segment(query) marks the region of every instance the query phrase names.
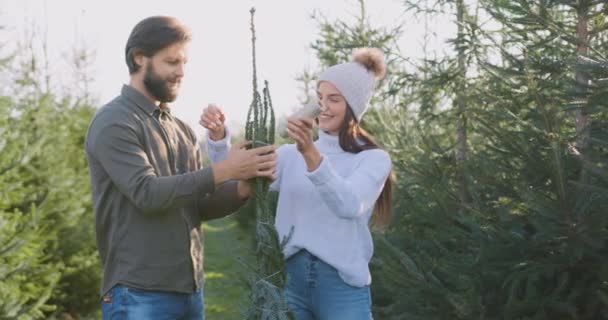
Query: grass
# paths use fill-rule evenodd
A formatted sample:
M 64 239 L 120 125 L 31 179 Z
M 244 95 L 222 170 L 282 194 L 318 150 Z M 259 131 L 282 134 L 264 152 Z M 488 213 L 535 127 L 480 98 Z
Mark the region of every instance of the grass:
M 208 222 L 203 225 L 204 235 L 204 252 L 205 286 L 204 290 L 205 314 L 208 319 L 232 320 L 243 319 L 243 314 L 248 305 L 247 295 L 249 290 L 245 281 L 250 274 L 249 270 L 238 258 L 251 263 L 253 256 L 252 236 L 239 228 L 233 217 L 226 218 Z

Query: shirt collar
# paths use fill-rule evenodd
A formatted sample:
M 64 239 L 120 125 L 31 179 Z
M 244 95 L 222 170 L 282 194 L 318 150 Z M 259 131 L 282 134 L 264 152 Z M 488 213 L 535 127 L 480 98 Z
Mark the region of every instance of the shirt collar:
M 170 115 L 170 110 L 167 108 L 163 111 L 157 106 L 148 99 L 141 93 L 137 90 L 131 86 L 126 84 L 122 86 L 121 95 L 125 97 L 133 102 L 143 111 L 149 115 L 153 116 L 158 113 L 166 112 Z

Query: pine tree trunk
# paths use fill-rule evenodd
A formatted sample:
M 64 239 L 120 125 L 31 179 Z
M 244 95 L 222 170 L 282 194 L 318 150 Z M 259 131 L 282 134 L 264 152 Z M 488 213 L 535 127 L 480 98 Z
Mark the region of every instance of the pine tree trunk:
M 586 154 L 586 150 L 589 145 L 589 124 L 590 120 L 587 108 L 587 89 L 589 82 L 589 77 L 581 70 L 577 70 L 576 73 L 577 90 L 578 98 L 582 101 L 576 113 L 576 126 L 577 140 L 576 145 L 578 150 L 584 159 Z M 588 27 L 589 17 L 589 3 L 585 0 L 579 1 L 577 28 L 577 34 L 579 41 L 577 48 L 577 52 L 578 56 L 588 57 L 589 51 L 589 31 Z M 585 183 L 587 174 L 584 165 L 580 177 L 580 182 Z
M 457 115 L 458 119 L 457 130 L 457 147 L 456 158 L 458 169 L 458 174 L 459 198 L 461 208 L 465 208 L 470 201 L 466 180 L 466 162 L 468 149 L 467 132 L 466 99 L 465 95 L 466 85 L 466 58 L 463 44 L 464 40 L 465 6 L 463 0 L 456 0 L 458 32 L 456 44 L 457 48 L 457 58 L 459 77 L 459 82 L 457 85 L 456 95 Z

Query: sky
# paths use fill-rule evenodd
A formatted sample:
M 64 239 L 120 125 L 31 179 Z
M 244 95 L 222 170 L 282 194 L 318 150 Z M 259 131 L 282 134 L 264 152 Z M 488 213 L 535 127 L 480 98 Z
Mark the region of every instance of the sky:
M 88 88 L 101 106 L 117 95 L 122 85 L 130 80 L 124 60 L 124 47 L 129 34 L 136 23 L 151 15 L 168 15 L 176 17 L 188 25 L 193 35 L 189 50 L 189 60 L 179 96 L 171 106 L 172 112 L 192 126 L 198 134 L 202 132 L 197 121 L 203 108 L 211 102 L 224 108 L 228 124 L 234 127 L 243 126 L 252 96 L 251 36 L 249 26 L 249 8 L 256 7 L 257 59 L 258 79 L 269 81 L 271 95 L 277 116 L 285 115 L 298 107 L 298 98 L 303 94 L 295 78 L 305 69 L 317 70 L 317 61 L 310 45 L 318 36 L 317 22 L 310 17 L 317 10 L 331 20 L 340 19 L 351 21 L 359 14 L 358 2 L 354 0 L 226 0 L 222 1 L 152 0 L 79 0 L 0 0 L 0 20 L 5 29 L 0 35 L 2 43 L 15 43 L 23 39 L 28 30 L 35 30 L 38 36 L 46 39 L 51 73 L 58 78 L 71 76 L 65 65 L 65 55 L 76 45 L 94 51 L 94 59 L 89 71 L 93 81 Z M 404 34 L 399 43 L 403 54 L 413 58 L 422 56 L 423 21 L 404 9 L 403 0 L 367 0 L 366 9 L 372 26 L 391 26 L 405 22 Z M 430 27 L 437 35 L 431 44 L 433 50 L 446 50 L 445 39 L 452 36 L 454 28 L 452 17 L 432 20 Z

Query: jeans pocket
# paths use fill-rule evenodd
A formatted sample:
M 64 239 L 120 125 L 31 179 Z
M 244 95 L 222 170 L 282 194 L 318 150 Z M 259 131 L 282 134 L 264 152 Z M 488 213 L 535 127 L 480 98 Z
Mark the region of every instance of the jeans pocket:
M 124 293 L 125 295 L 125 288 L 119 285 L 117 285 L 104 294 L 101 300 L 102 320 L 123 319 L 127 319 L 126 303 Z

